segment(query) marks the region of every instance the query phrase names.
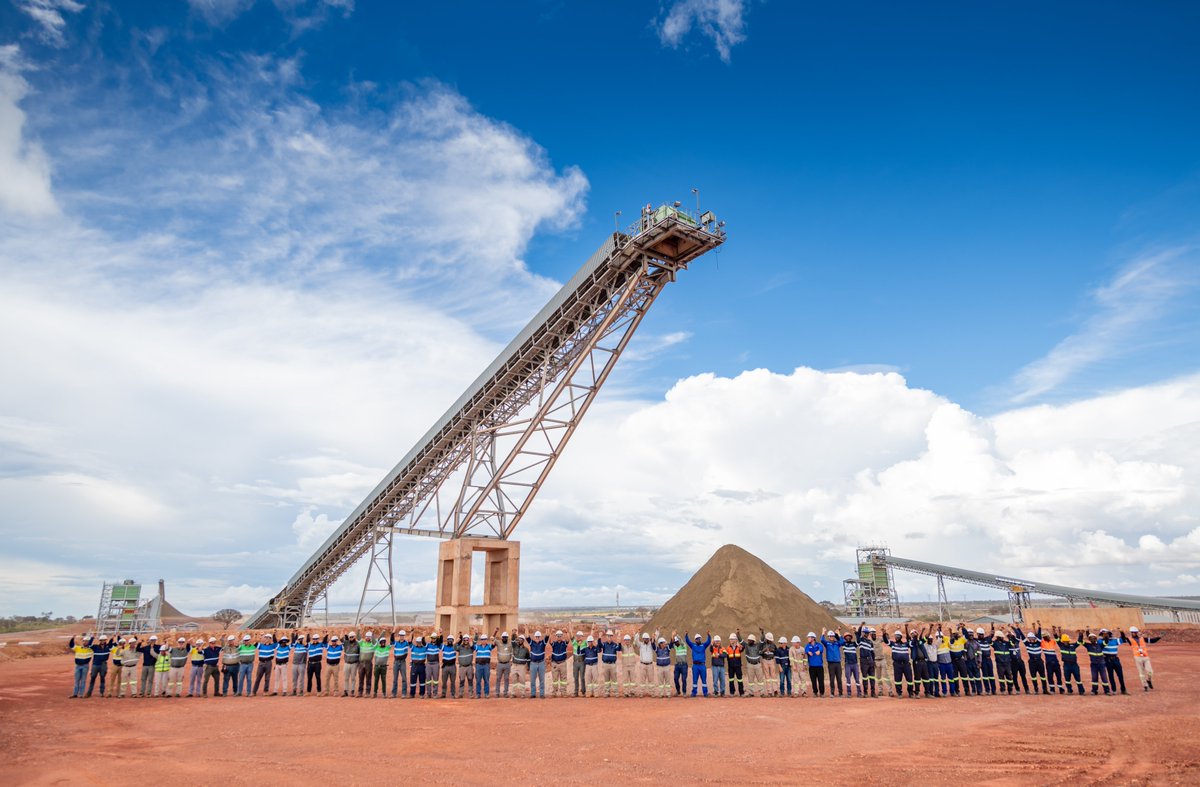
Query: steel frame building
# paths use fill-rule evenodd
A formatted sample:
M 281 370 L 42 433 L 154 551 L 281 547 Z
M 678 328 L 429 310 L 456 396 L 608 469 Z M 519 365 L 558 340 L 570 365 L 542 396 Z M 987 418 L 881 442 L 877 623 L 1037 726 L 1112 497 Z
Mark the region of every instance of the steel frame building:
M 122 582 L 107 582 L 103 585 L 101 598 L 96 618 L 96 634 L 115 635 L 152 633 L 159 630 L 162 598 L 158 595 L 143 601 L 140 596 L 142 586 L 129 579 Z
M 891 565 L 885 562 L 875 562 L 876 556 L 890 556 L 890 550 L 882 546 L 860 546 L 856 551 L 856 564 L 857 578 L 844 580 L 844 602 L 851 615 L 865 617 L 896 617 L 900 615 L 898 598 Z
M 647 312 L 667 284 L 693 260 L 725 242 L 724 225 L 709 212 L 696 216 L 676 204 L 644 209 L 639 220 L 625 232 L 615 231 L 292 577 L 283 589 L 246 621 L 244 628 L 297 625 L 309 615 L 335 581 L 365 556 L 370 562 L 359 605 L 359 618 L 388 604 L 395 618 L 392 567 L 395 535 L 416 535 L 443 539 L 478 538 L 509 539 Z

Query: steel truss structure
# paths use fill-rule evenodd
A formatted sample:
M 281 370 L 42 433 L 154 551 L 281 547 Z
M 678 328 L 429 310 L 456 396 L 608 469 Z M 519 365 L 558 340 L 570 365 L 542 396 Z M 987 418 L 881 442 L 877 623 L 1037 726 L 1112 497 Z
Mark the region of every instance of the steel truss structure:
M 694 259 L 724 243 L 725 231 L 709 211 L 697 217 L 675 205 L 643 210 L 640 220 L 625 232 L 614 232 L 580 269 L 287 583 L 286 587 L 246 621 L 245 628 L 298 625 L 308 615 L 335 581 L 366 555 L 371 558 L 359 608 L 359 618 L 389 603 L 395 621 L 391 559 L 395 535 L 509 539 L 647 312 L 665 286 Z
M 851 615 L 868 617 L 883 616 L 900 616 L 899 605 L 891 566 L 885 563 L 877 564 L 873 561 L 876 556 L 890 556 L 890 550 L 882 546 L 860 546 L 856 551 L 856 579 L 843 580 L 844 602 Z
M 1200 611 L 1200 601 L 1196 600 L 1123 594 L 1036 582 L 901 558 L 887 554 L 873 555 L 873 562 L 906 571 L 935 577 L 938 581 L 939 605 L 943 610 L 947 600 L 944 585 L 946 579 L 1003 590 L 1008 593 L 1011 613 L 1014 621 L 1022 621 L 1022 610 L 1031 607 L 1031 594 L 1065 598 L 1072 606 L 1077 602 L 1096 602 L 1117 606 L 1170 611 L 1178 618 L 1181 611 Z
M 121 582 L 107 582 L 103 584 L 101 598 L 96 618 L 95 630 L 97 634 L 116 635 L 153 633 L 160 629 L 160 621 L 162 597 L 158 595 L 146 600 L 141 599 L 141 585 L 129 580 Z

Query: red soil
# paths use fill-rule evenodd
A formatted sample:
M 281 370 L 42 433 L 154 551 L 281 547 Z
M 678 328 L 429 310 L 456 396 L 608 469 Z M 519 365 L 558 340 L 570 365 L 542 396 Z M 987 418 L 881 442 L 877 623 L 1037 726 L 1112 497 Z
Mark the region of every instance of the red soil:
M 1130 658 L 1125 658 L 1131 697 L 1018 697 L 926 699 L 624 699 L 387 701 L 337 698 L 108 699 L 70 700 L 71 660 L 69 656 L 0 661 L 0 782 L 7 784 L 106 783 L 239 784 L 271 780 L 357 784 L 405 781 L 479 783 L 600 780 L 604 782 L 680 780 L 795 783 L 812 778 L 824 784 L 968 781 L 972 784 L 1200 783 L 1200 647 L 1173 643 L 1153 650 L 1158 676 L 1155 692 L 1142 693 Z

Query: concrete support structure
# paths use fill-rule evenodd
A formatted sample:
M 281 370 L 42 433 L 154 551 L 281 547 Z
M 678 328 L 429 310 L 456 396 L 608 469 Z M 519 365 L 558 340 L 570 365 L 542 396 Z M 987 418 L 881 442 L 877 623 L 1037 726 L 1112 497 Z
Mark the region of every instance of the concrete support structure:
M 469 537 L 449 540 L 440 544 L 436 597 L 436 626 L 443 632 L 457 634 L 475 628 L 490 635 L 496 630 L 516 630 L 518 610 L 520 544 L 516 541 Z M 483 604 L 471 605 L 472 562 L 475 551 L 485 554 Z

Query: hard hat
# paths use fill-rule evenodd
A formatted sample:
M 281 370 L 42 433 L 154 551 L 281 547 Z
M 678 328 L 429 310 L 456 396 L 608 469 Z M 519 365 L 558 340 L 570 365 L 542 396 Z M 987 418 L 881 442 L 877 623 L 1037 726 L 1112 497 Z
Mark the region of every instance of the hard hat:
M 183 637 L 178 637 L 177 642 L 181 643 L 185 643 L 186 641 L 187 640 Z M 244 639 L 248 639 L 249 637 L 247 634 L 244 638 Z M 125 639 L 121 639 L 120 641 L 125 643 Z
M 576 634 L 577 637 L 582 637 L 584 636 L 584 632 L 580 631 L 577 631 Z
M 605 633 L 606 636 L 613 636 L 614 632 L 610 629 L 607 629 Z
M 1026 634 L 1026 639 L 1036 639 L 1037 638 L 1035 633 L 1034 632 L 1030 632 Z
M 373 631 L 368 631 L 365 633 L 365 637 L 373 637 Z
M 815 633 L 810 631 L 807 635 L 808 638 L 813 638 L 813 639 L 817 638 Z M 793 641 L 799 641 L 799 637 L 795 637 Z
M 1068 643 L 1071 641 L 1068 635 L 1065 634 L 1061 635 L 1060 640 L 1063 643 Z
M 660 644 L 666 644 L 666 639 L 662 637 L 659 637 L 657 641 L 659 645 Z
M 242 638 L 242 641 L 250 641 L 252 637 L 248 634 L 244 634 Z M 183 641 L 183 638 L 180 638 L 180 641 Z
M 644 632 L 643 632 L 641 636 L 642 640 L 648 640 L 651 638 L 649 634 Z
M 1100 628 L 1099 631 L 1101 633 L 1111 633 L 1109 629 L 1105 628 Z
M 736 633 L 730 633 L 728 639 L 732 641 L 737 639 Z
M 119 640 L 119 644 L 125 644 L 127 641 L 127 639 L 125 638 L 120 638 Z
M 1139 631 L 1138 627 L 1131 626 L 1129 630 L 1131 634 L 1132 633 L 1138 633 Z
M 984 628 L 980 627 L 978 627 L 975 632 L 977 634 L 981 635 L 985 634 L 985 632 Z
M 627 634 L 625 636 L 624 634 L 623 640 L 632 640 L 632 639 L 631 635 Z
M 157 635 L 151 635 L 148 640 L 155 641 L 158 639 Z
M 398 632 L 398 636 L 407 636 L 407 631 L 402 629 Z
M 556 632 L 556 636 L 564 636 L 564 632 L 561 630 L 557 630 Z M 609 633 L 611 634 L 611 630 Z
M 348 633 L 348 637 L 351 638 L 356 638 L 357 636 L 356 631 L 352 631 Z
M 208 642 L 215 642 L 218 640 L 214 637 L 209 637 Z M 151 639 L 155 639 L 157 638 L 152 636 Z M 286 637 L 284 639 L 286 642 Z
M 721 641 L 721 637 L 719 635 L 715 635 L 712 637 L 712 641 L 717 642 Z
M 756 635 L 752 634 L 750 634 L 747 639 L 751 642 L 755 642 L 757 639 Z
M 535 639 L 539 639 L 543 637 L 542 632 L 538 631 L 535 631 L 534 635 L 533 635 Z
M 231 635 L 227 636 L 227 641 L 231 641 L 229 642 L 235 641 L 235 637 L 234 635 Z
M 586 642 L 594 642 L 594 637 L 590 635 L 588 635 L 586 639 Z
M 895 636 L 902 636 L 902 631 L 898 630 L 895 630 L 894 633 Z
M 774 637 L 772 633 L 768 632 L 765 635 L 766 640 L 770 641 L 774 641 Z
M 509 632 L 505 631 L 501 633 L 501 637 L 504 638 L 510 637 L 509 636 Z
M 338 636 L 337 635 L 333 635 L 331 638 L 331 641 L 340 641 Z
M 102 634 L 98 637 L 100 641 L 107 641 L 108 639 L 107 635 Z
M 478 635 L 478 639 L 482 640 L 487 639 L 488 639 L 488 635 L 486 633 L 482 633 Z

